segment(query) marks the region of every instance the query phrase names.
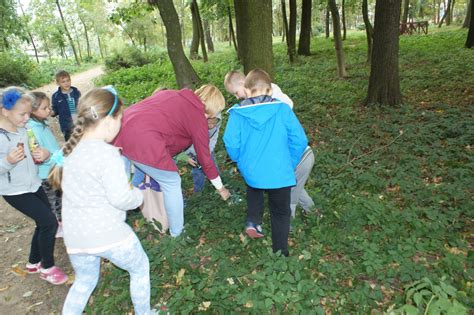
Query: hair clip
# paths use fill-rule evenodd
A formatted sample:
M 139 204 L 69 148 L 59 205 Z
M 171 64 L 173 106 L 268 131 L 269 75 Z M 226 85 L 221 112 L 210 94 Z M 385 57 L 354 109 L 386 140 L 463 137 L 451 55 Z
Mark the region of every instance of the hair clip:
M 111 116 L 113 113 L 118 104 L 118 94 L 114 87 L 111 85 L 109 85 L 102 88 L 108 91 L 114 95 L 114 103 L 111 109 L 110 110 L 107 114 L 107 116 Z
M 95 108 L 95 106 L 91 106 L 90 108 L 91 114 L 94 120 L 95 118 L 95 120 L 99 119 L 99 116 Z
M 19 99 L 21 99 L 21 93 L 15 89 L 12 89 L 3 94 L 2 103 L 3 103 L 3 107 L 8 110 L 11 110 Z

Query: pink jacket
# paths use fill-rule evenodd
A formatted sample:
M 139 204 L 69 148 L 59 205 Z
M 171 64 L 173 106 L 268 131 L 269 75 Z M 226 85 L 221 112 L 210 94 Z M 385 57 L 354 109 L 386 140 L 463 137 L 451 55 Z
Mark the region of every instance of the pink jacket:
M 191 90 L 184 89 L 182 90 L 167 90 L 161 91 L 131 106 L 124 111 L 121 130 L 114 141 L 114 146 L 121 147 L 124 155 L 130 159 L 162 170 L 177 171 L 177 166 L 171 158 L 193 144 L 196 151 L 198 160 L 206 176 L 211 180 L 217 178 L 219 174 L 210 154 L 208 128 L 204 105 L 201 101 Z

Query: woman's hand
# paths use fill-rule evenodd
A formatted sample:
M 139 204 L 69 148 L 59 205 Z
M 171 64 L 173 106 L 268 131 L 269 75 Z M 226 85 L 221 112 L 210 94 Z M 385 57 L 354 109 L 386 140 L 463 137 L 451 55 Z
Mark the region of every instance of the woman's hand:
M 39 147 L 32 151 L 32 155 L 35 160 L 40 162 L 44 162 L 46 160 L 50 157 L 50 153 L 47 149 Z
M 228 189 L 224 186 L 219 190 L 218 191 L 221 197 L 224 201 L 228 199 L 230 197 L 230 193 Z
M 24 149 L 24 147 L 22 146 L 17 146 L 17 147 L 10 151 L 11 152 L 7 155 L 7 159 L 8 163 L 12 164 L 16 164 L 17 163 L 25 158 Z

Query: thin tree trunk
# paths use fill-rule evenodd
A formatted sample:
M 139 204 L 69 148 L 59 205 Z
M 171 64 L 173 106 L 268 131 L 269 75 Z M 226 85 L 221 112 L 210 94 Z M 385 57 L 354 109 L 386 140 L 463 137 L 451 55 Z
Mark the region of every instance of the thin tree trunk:
M 441 19 L 438 26 L 440 28 L 442 25 L 445 19 L 446 19 L 446 24 L 449 25 L 448 23 L 450 16 L 450 14 L 451 0 L 448 0 L 448 2 L 446 6 L 445 7 L 445 11 L 442 18 Z
M 329 7 L 326 7 L 325 24 L 325 37 L 326 39 L 329 38 L 330 34 L 330 28 L 329 30 L 330 24 L 330 12 Z
M 373 41 L 373 34 L 374 32 L 368 14 L 368 5 L 367 0 L 363 0 L 362 3 L 362 13 L 366 31 L 366 35 L 368 47 L 367 56 L 367 63 L 370 64 L 371 62 L 372 51 Z
M 207 62 L 208 61 L 208 57 L 205 44 L 205 39 L 204 30 L 201 19 L 198 5 L 196 0 L 193 0 L 193 3 L 195 7 L 198 24 L 199 35 L 201 47 L 202 55 L 203 53 L 203 58 L 204 62 Z
M 83 25 L 85 34 L 86 42 L 87 52 L 88 58 L 91 58 L 91 52 L 89 39 L 88 34 L 88 30 L 84 20 L 79 15 L 79 18 L 81 22 Z
M 237 43 L 233 26 L 231 10 L 230 6 L 227 6 L 228 16 L 229 22 L 229 26 L 230 40 L 232 40 L 234 47 L 236 52 L 238 52 L 238 50 Z
M 409 10 L 410 0 L 404 0 L 404 7 L 402 19 L 402 23 L 406 24 L 408 21 L 408 16 Z
M 473 0 L 469 1 L 467 6 L 466 17 L 465 19 L 462 27 L 464 28 L 468 28 L 470 24 L 471 16 L 471 9 Z
M 206 42 L 208 49 L 209 52 L 214 52 L 214 48 L 211 34 L 210 25 L 208 21 L 209 20 L 204 20 L 203 23 L 204 30 L 206 41 Z
M 35 42 L 31 33 L 28 26 L 25 27 L 25 28 L 27 31 L 29 37 L 33 46 L 35 53 L 36 60 L 38 64 L 40 63 L 38 55 L 37 46 L 36 48 Z M 18 3 L 19 5 L 23 16 L 25 16 L 25 15 L 21 1 L 18 1 Z
M 74 54 L 77 66 L 78 65 L 80 65 L 80 61 L 78 55 L 77 55 L 75 46 L 72 38 L 67 28 L 63 15 L 59 1 L 60 0 L 56 0 L 56 4 L 62 21 L 65 32 L 68 38 Z
M 104 56 L 101 40 L 99 34 L 97 34 L 97 37 L 99 49 L 102 61 L 103 59 L 104 61 Z
M 398 57 L 399 53 L 399 24 L 400 18 L 401 0 L 390 0 L 386 1 L 377 1 L 375 9 L 374 41 L 373 45 L 371 69 L 368 91 L 368 96 L 366 100 L 366 104 L 398 105 L 402 103 L 402 96 L 400 90 L 399 67 Z
M 311 25 L 312 1 L 311 0 L 302 0 L 301 23 L 301 27 L 299 40 L 298 53 L 300 55 L 304 55 L 309 56 L 310 54 L 311 29 Z
M 290 62 L 294 62 L 296 53 L 296 31 L 297 9 L 296 0 L 289 0 L 289 9 L 290 13 L 289 24 L 288 35 L 287 37 L 289 58 Z
M 75 35 L 75 37 L 77 44 L 79 55 L 80 60 L 83 61 L 82 51 L 80 43 L 79 36 L 74 24 L 72 24 L 72 29 Z
M 338 75 L 341 79 L 347 77 L 347 74 L 345 66 L 345 60 L 344 56 L 343 45 L 341 35 L 341 30 L 339 14 L 335 0 L 328 0 L 328 5 L 331 12 L 333 23 L 333 32 L 335 48 L 336 52 L 337 62 Z
M 346 40 L 346 24 L 345 7 L 345 0 L 342 0 L 342 9 L 341 7 L 342 13 L 342 23 L 343 31 L 343 35 L 342 39 L 345 40 Z
M 288 21 L 286 11 L 286 5 L 285 0 L 281 0 L 282 19 L 283 23 L 284 33 L 283 37 L 287 39 L 287 37 L 288 38 L 289 27 L 288 26 Z M 287 47 L 289 53 L 289 46 L 288 39 L 287 41 Z
M 455 0 L 452 0 L 451 8 L 450 9 L 450 13 L 449 24 L 448 24 L 448 20 L 447 22 L 447 25 L 449 25 L 453 22 L 453 16 L 455 4 Z
M 177 13 L 172 0 L 148 0 L 148 3 L 159 8 L 160 15 L 166 28 L 167 38 L 167 44 L 168 54 L 173 66 L 178 87 L 183 88 L 194 88 L 195 86 L 200 80 L 198 76 L 189 61 L 185 56 L 181 40 L 181 32 L 179 20 Z
M 474 6 L 473 2 L 474 0 L 471 0 L 470 11 L 470 16 L 471 14 L 469 29 L 465 45 L 466 48 L 469 48 L 474 47 Z
M 198 18 L 195 5 L 193 0 L 190 4 L 190 8 L 192 17 L 192 39 L 190 47 L 190 59 L 197 59 L 199 58 L 198 54 L 199 48 L 199 27 Z

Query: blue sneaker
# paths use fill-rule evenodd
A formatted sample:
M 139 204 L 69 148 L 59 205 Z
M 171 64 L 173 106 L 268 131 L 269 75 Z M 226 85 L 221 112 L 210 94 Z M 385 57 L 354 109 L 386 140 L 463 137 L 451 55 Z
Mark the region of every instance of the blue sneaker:
M 250 221 L 249 220 L 246 224 L 246 226 L 245 231 L 248 236 L 253 239 L 260 238 L 264 237 L 263 229 L 262 229 L 261 225 L 258 225 Z

